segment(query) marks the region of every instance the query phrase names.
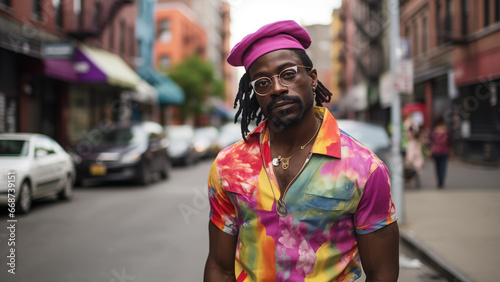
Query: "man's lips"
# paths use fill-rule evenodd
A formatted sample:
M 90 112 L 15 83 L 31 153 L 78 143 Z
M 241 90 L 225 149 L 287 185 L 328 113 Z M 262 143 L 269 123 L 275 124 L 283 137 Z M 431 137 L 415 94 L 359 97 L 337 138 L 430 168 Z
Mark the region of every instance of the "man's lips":
M 281 101 L 274 104 L 271 108 L 272 111 L 282 111 L 287 109 L 293 106 L 294 102 L 295 101 L 291 101 L 287 100 L 288 101 Z

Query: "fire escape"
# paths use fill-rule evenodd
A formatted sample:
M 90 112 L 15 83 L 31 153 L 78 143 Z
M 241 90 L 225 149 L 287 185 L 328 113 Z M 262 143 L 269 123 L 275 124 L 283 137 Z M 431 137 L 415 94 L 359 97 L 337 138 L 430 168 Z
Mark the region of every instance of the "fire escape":
M 365 78 L 370 82 L 377 83 L 380 76 L 383 70 L 384 56 L 382 49 L 383 26 L 384 20 L 381 13 L 381 2 L 373 0 L 358 0 L 358 3 L 361 7 L 361 13 L 356 13 L 353 18 L 356 28 L 355 43 L 356 49 L 354 53 L 355 59 L 357 63 L 357 67 Z
M 82 39 L 99 37 L 107 26 L 111 23 L 117 14 L 123 6 L 134 3 L 134 0 L 103 0 L 96 3 L 93 9 L 92 13 L 84 9 L 80 13 L 77 20 L 77 29 L 68 31 L 67 34 L 72 37 L 78 39 L 82 40 Z

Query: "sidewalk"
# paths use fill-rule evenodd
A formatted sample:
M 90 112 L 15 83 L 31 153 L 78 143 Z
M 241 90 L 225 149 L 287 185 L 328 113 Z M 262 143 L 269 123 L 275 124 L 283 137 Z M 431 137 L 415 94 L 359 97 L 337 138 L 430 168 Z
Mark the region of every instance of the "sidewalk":
M 446 188 L 442 190 L 435 189 L 434 165 L 430 162 L 426 162 L 421 178 L 423 188 L 417 189 L 410 184 L 405 189 L 403 208 L 403 215 L 404 221 L 400 226 L 401 238 L 403 242 L 414 249 L 448 277 L 449 281 L 497 281 L 500 276 L 500 227 L 499 223 L 500 209 L 500 168 L 493 168 L 467 164 L 459 161 L 454 161 L 449 164 Z

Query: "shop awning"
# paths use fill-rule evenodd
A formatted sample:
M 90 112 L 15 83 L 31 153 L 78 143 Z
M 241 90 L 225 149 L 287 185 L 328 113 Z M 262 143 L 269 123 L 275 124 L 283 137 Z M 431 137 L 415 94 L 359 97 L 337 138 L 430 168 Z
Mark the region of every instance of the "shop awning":
M 183 89 L 178 86 L 175 82 L 168 77 L 161 74 L 157 72 L 150 67 L 142 67 L 138 69 L 138 74 L 146 81 L 157 89 L 158 93 L 158 103 L 161 105 L 179 105 L 185 102 L 185 95 Z
M 79 45 L 76 49 L 74 61 L 74 68 L 80 82 L 101 82 L 120 87 L 136 90 L 141 80 L 139 76 L 124 62 L 122 58 L 117 55 L 104 50 L 83 45 Z
M 150 104 L 157 104 L 158 102 L 158 92 L 156 88 L 152 86 L 144 80 L 143 81 L 142 78 L 137 87 L 137 89 L 134 96 L 133 95 L 133 99 L 141 103 Z
M 50 77 L 52 77 L 66 81 L 74 82 L 78 81 L 78 76 L 74 69 L 74 63 L 72 60 L 64 59 L 44 59 L 44 74 Z

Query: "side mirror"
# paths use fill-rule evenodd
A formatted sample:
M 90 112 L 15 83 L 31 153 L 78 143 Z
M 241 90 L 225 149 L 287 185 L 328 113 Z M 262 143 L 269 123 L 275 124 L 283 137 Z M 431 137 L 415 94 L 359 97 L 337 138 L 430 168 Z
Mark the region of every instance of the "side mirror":
M 46 156 L 47 154 L 48 156 L 48 152 L 45 150 L 36 150 L 35 156 L 37 157 L 35 158 L 41 158 Z

